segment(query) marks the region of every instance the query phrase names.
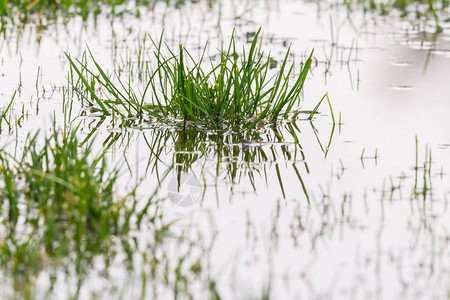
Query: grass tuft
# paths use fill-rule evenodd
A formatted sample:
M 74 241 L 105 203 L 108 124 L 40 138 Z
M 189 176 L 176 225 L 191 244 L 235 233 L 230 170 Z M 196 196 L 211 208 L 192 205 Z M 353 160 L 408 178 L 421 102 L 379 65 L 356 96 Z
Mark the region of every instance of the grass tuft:
M 67 54 L 71 69 L 72 86 L 80 99 L 88 103 L 93 111 L 106 115 L 112 115 L 124 119 L 133 118 L 144 122 L 155 118 L 161 122 L 177 121 L 184 127 L 190 125 L 201 126 L 214 130 L 230 130 L 251 129 L 264 122 L 275 123 L 282 119 L 291 119 L 300 103 L 300 96 L 311 65 L 312 53 L 302 66 L 293 81 L 295 63 L 289 63 L 290 48 L 286 53 L 279 70 L 275 75 L 269 75 L 271 59 L 270 54 L 266 58 L 259 48 L 260 29 L 255 35 L 249 49 L 243 49 L 243 54 L 238 57 L 234 36 L 226 49 L 220 51 L 220 58 L 218 62 L 211 60 L 205 62 L 205 50 L 199 60 L 195 60 L 191 54 L 180 44 L 178 54 L 167 47 L 169 55 L 164 56 L 162 46 L 162 36 L 158 43 L 152 40 L 155 47 L 154 56 L 156 67 L 151 73 L 142 93 L 137 93 L 132 87 L 132 82 L 124 83 L 117 74 L 110 77 L 95 59 L 92 53 L 88 51 L 94 67 L 89 69 L 86 56 L 80 61 L 75 61 Z M 78 79 L 74 80 L 73 75 L 77 75 Z M 117 82 L 113 82 L 113 78 L 117 78 Z

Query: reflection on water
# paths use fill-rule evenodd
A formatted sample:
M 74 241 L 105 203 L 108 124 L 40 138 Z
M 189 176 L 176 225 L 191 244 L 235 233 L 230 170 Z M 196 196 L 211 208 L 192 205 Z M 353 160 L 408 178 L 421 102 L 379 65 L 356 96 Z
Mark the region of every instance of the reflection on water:
M 326 132 L 322 137 L 313 122 L 305 121 L 283 123 L 276 126 L 268 126 L 262 129 L 242 132 L 216 133 L 202 131 L 170 129 L 148 129 L 141 132 L 137 131 L 111 132 L 104 140 L 103 145 L 123 147 L 127 148 L 136 135 L 145 142 L 148 152 L 148 157 L 145 170 L 145 176 L 156 176 L 160 186 L 173 177 L 180 179 L 184 176 L 192 175 L 204 185 L 203 197 L 210 188 L 227 188 L 233 195 L 233 186 L 245 185 L 244 182 L 248 183 L 255 194 L 257 191 L 255 182 L 267 184 L 269 179 L 276 178 L 281 197 L 285 198 L 286 194 L 280 169 L 284 172 L 288 170 L 294 175 L 305 197 L 309 201 L 307 189 L 302 178 L 303 173 L 308 174 L 309 170 L 307 155 L 302 146 L 302 142 L 311 143 L 303 140 L 302 131 L 307 129 L 312 132 L 315 139 L 315 151 L 322 151 L 325 158 L 330 149 L 335 131 L 335 125 L 329 125 L 329 136 L 323 141 Z M 92 129 L 89 135 L 93 134 L 102 123 L 102 118 Z

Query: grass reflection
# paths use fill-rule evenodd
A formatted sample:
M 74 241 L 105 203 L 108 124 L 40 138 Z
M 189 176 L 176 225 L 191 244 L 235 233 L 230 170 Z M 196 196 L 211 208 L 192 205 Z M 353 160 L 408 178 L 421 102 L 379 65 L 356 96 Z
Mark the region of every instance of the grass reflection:
M 197 179 L 203 183 L 205 193 L 210 189 L 218 189 L 225 185 L 233 196 L 233 187 L 241 186 L 246 181 L 246 186 L 250 187 L 253 193 L 257 194 L 257 185 L 262 184 L 267 185 L 276 181 L 282 198 L 289 197 L 282 177 L 296 178 L 300 192 L 309 203 L 309 195 L 307 185 L 304 179 L 310 172 L 307 155 L 302 144 L 306 143 L 310 146 L 310 141 L 305 141 L 300 128 L 306 127 L 311 129 L 317 139 L 314 143 L 318 151 L 323 151 L 325 160 L 330 148 L 335 130 L 333 124 L 325 143 L 319 139 L 318 130 L 312 122 L 303 121 L 299 122 L 288 122 L 274 126 L 268 126 L 258 130 L 219 133 L 195 130 L 186 130 L 167 128 L 146 129 L 135 131 L 127 129 L 112 132 L 103 140 L 103 145 L 115 146 L 127 152 L 132 140 L 144 140 L 148 150 L 145 172 L 146 176 L 155 176 L 161 188 L 172 176 L 180 178 L 185 174 L 194 174 Z M 95 130 L 100 126 L 92 126 Z

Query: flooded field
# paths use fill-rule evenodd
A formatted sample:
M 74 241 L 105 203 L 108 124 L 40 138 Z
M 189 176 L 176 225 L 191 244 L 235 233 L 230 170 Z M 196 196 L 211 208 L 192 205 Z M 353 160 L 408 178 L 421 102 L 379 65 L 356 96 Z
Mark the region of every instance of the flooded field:
M 445 2 L 381 3 L 313 2 L 289 0 L 200 1 L 170 1 L 66 3 L 23 2 L 1 4 L 0 76 L 0 299 L 448 299 L 450 295 L 450 118 L 450 73 L 450 26 Z

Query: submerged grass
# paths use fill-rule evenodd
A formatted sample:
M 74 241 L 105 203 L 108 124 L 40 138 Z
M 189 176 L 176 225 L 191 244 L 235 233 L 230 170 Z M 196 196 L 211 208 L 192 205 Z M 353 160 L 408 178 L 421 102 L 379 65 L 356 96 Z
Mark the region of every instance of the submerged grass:
M 17 93 L 17 89 L 13 94 L 11 99 L 7 106 L 3 109 L 4 108 L 0 108 L 0 135 L 3 131 L 4 122 L 7 125 L 8 129 L 8 133 L 11 133 L 11 130 L 13 126 L 13 123 L 11 115 L 10 115 L 14 101 L 15 97 Z
M 17 149 L 15 156 L 5 148 L 0 149 L 0 196 L 3 200 L 0 204 L 0 274 L 3 283 L 0 290 L 0 298 L 23 299 L 77 299 L 90 292 L 93 299 L 97 291 L 107 298 L 122 299 L 128 288 L 132 290 L 137 281 L 142 285 L 141 298 L 171 293 L 174 298 L 191 295 L 194 286 L 198 284 L 209 285 L 207 264 L 198 257 L 206 257 L 207 248 L 202 245 L 205 241 L 199 236 L 192 242 L 189 227 L 183 226 L 181 234 L 174 227 L 178 220 L 166 220 L 161 199 L 156 198 L 155 193 L 146 201 L 138 201 L 136 194 L 139 185 L 133 185 L 124 196 L 118 196 L 117 191 L 120 176 L 118 168 L 109 168 L 104 157 L 107 150 L 94 154 L 94 139 L 78 140 L 77 131 L 54 130 L 52 134 L 43 141 L 39 133 L 28 136 L 21 150 Z M 130 277 L 129 281 L 117 283 L 111 275 L 111 269 L 119 269 Z M 136 239 L 136 232 L 145 232 L 145 238 Z M 176 253 L 168 254 L 173 247 L 178 249 Z
M 436 27 L 436 33 L 442 32 L 442 24 L 448 22 L 448 16 L 449 0 L 391 0 L 387 1 L 371 0 L 359 0 L 355 1 L 351 0 L 344 0 L 343 2 L 347 7 L 348 9 L 352 10 L 355 4 L 362 7 L 366 13 L 366 11 L 374 11 L 384 16 L 390 15 L 393 13 L 411 21 L 421 20 L 425 22 L 432 21 Z
M 15 0 L 13 1 L 0 1 L 0 16 L 3 20 L 8 18 L 13 19 L 17 17 L 22 21 L 26 21 L 32 17 L 37 16 L 40 18 L 44 17 L 48 19 L 54 19 L 60 16 L 67 17 L 81 16 L 83 19 L 87 19 L 90 15 L 96 16 L 106 9 L 110 10 L 112 15 L 119 15 L 126 12 L 134 14 L 138 16 L 140 15 L 139 9 L 143 7 L 150 7 L 162 2 L 168 5 L 179 6 L 187 2 L 197 2 L 194 0 L 136 0 L 132 1 L 122 0 L 64 0 L 60 1 L 50 0 Z M 130 2 L 135 6 L 130 10 Z M 215 0 L 208 0 L 209 2 Z
M 148 81 L 139 95 L 133 88 L 132 82 L 124 83 L 117 74 L 110 76 L 100 65 L 89 50 L 89 55 L 95 67 L 89 69 L 86 56 L 80 61 L 76 61 L 66 54 L 71 66 L 70 77 L 73 89 L 77 92 L 78 97 L 87 103 L 93 111 L 125 119 L 133 118 L 144 122 L 153 119 L 163 122 L 178 121 L 184 128 L 188 125 L 200 126 L 215 130 L 253 129 L 261 122 L 275 123 L 281 119 L 294 119 L 300 111 L 294 109 L 300 104 L 300 96 L 311 65 L 312 53 L 300 68 L 294 81 L 290 83 L 297 65 L 289 62 L 290 48 L 287 52 L 278 72 L 273 75 L 269 74 L 271 56 L 265 57 L 258 46 L 260 39 L 260 30 L 256 33 L 248 51 L 244 48 L 241 57 L 237 53 L 235 40 L 233 36 L 226 50 L 220 51 L 220 59 L 217 63 L 210 59 L 208 68 L 205 67 L 205 50 L 199 60 L 195 60 L 191 54 L 180 44 L 178 55 L 167 46 L 169 56 L 164 56 L 162 47 L 163 45 L 162 36 L 158 43 L 152 40 L 155 47 L 154 56 L 156 67 L 149 75 Z M 75 74 L 79 77 L 74 79 Z M 117 83 L 113 82 L 116 77 Z
M 31 292 L 30 288 L 33 279 L 49 260 L 57 265 L 74 256 L 73 267 L 77 273 L 83 273 L 97 254 L 113 252 L 113 241 L 127 235 L 130 228 L 129 223 L 133 210 L 135 199 L 132 193 L 122 200 L 117 198 L 114 190 L 118 177 L 118 170 L 108 171 L 102 154 L 96 156 L 92 155 L 92 144 L 84 145 L 76 139 L 75 132 L 61 139 L 56 131 L 41 147 L 36 145 L 38 133 L 27 138 L 22 154 L 16 158 L 4 150 L 0 150 L 0 195 L 3 200 L 0 208 L 2 223 L 2 230 L 0 246 L 0 262 L 4 270 L 10 270 L 16 289 Z M 131 205 L 131 209 L 126 205 Z

